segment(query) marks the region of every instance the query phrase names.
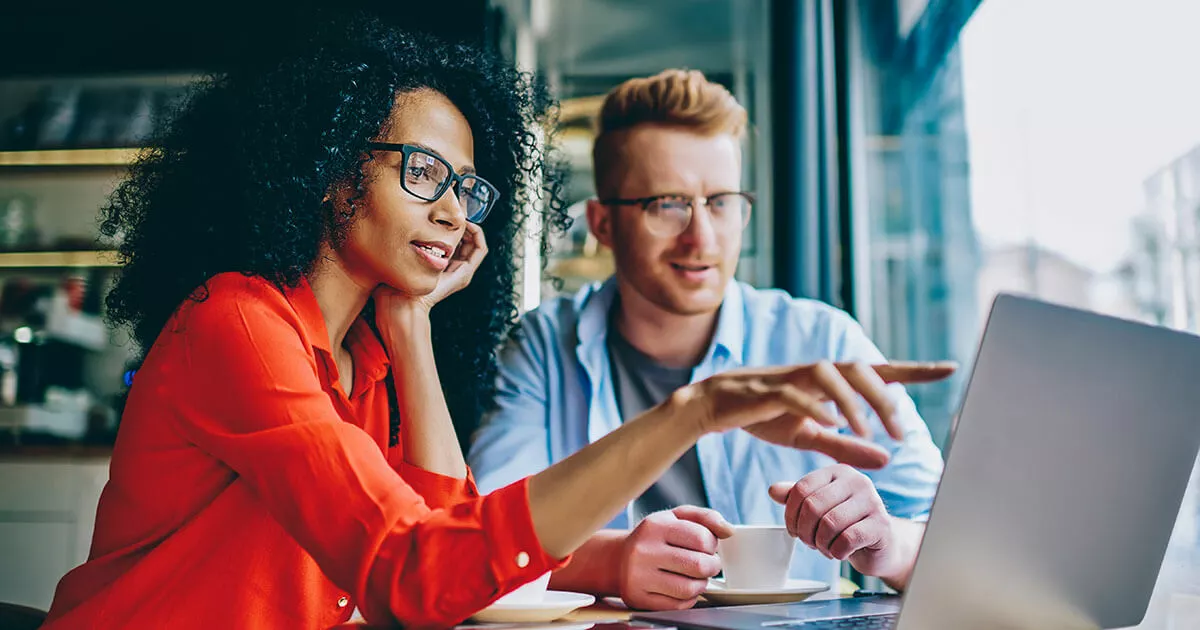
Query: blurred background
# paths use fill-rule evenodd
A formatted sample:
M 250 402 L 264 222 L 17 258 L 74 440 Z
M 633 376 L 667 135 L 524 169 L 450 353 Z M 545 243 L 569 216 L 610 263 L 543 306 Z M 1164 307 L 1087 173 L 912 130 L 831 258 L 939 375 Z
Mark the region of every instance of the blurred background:
M 751 113 L 744 181 L 760 198 L 745 239 L 739 278 L 833 303 L 855 315 L 887 355 L 902 360 L 954 359 L 968 367 L 994 294 L 1008 291 L 1200 333 L 1200 90 L 1189 78 L 1200 55 L 1200 2 L 1177 0 L 470 0 L 429 3 L 353 0 L 337 5 L 366 9 L 411 28 L 485 45 L 545 78 L 562 102 L 557 144 L 571 168 L 570 200 L 577 215 L 592 194 L 590 152 L 594 117 L 604 92 L 626 79 L 674 67 L 697 68 L 728 87 Z M 96 238 L 96 212 L 155 122 L 171 109 L 189 80 L 284 40 L 308 15 L 304 5 L 188 9 L 147 2 L 96 3 L 69 9 L 11 2 L 0 8 L 0 568 L 0 600 L 46 607 L 60 574 L 84 559 L 132 356 L 127 338 L 104 328 L 102 298 L 114 270 L 110 244 Z M 1196 473 L 1144 628 L 1200 628 L 1200 477 Z M 521 307 L 608 276 L 612 261 L 580 222 L 554 240 L 547 281 L 527 246 Z M 936 442 L 943 446 L 969 369 L 953 380 L 913 391 Z

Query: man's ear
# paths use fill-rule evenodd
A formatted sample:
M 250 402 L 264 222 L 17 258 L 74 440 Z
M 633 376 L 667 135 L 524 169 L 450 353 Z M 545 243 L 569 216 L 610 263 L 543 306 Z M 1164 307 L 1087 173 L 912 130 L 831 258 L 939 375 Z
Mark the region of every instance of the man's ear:
M 589 230 L 600 244 L 611 249 L 613 241 L 613 226 L 612 207 L 602 204 L 596 199 L 588 199 L 586 207 L 586 213 Z

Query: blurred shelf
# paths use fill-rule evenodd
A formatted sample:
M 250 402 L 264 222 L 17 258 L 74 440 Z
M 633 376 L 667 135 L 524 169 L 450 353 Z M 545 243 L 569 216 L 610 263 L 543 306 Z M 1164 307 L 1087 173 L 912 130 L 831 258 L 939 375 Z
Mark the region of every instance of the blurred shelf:
M 74 149 L 27 151 L 0 151 L 0 166 L 49 167 L 87 167 L 126 166 L 132 163 L 142 149 L 136 148 L 121 148 L 119 149 Z
M 547 270 L 551 275 L 561 277 L 565 279 L 571 278 L 589 281 L 602 281 L 608 278 L 615 270 L 615 265 L 610 254 L 605 253 L 604 255 L 590 256 L 578 256 L 565 258 L 553 259 L 547 264 Z
M 118 265 L 116 252 L 105 250 L 99 251 L 57 251 L 35 252 L 0 252 L 0 269 L 7 268 L 60 268 L 83 267 L 114 267 Z

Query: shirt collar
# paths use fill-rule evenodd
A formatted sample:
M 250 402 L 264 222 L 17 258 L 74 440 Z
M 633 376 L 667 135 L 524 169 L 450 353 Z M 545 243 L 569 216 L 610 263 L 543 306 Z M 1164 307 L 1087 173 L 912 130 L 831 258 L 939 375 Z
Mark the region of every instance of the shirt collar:
M 285 296 L 299 317 L 310 345 L 313 349 L 322 351 L 327 354 L 331 354 L 328 334 L 323 315 L 312 288 L 307 279 L 302 277 L 299 283 L 294 287 L 290 287 L 285 290 Z
M 292 307 L 298 315 L 311 348 L 331 359 L 332 355 L 327 329 L 323 315 L 311 286 L 306 278 L 302 278 L 297 285 L 286 290 L 285 295 Z M 378 380 L 386 374 L 390 364 L 388 356 L 377 336 L 361 315 L 355 320 L 347 334 L 347 341 L 353 355 L 357 372 L 373 380 Z
M 725 289 L 714 338 L 705 359 L 711 360 L 719 353 L 723 352 L 738 365 L 744 364 L 745 338 L 745 312 L 743 294 L 740 283 L 731 278 Z
M 385 377 L 390 366 L 390 360 L 378 336 L 368 323 L 364 317 L 360 316 L 352 325 L 347 337 L 356 365 L 356 370 L 372 382 L 377 381 Z
M 610 276 L 605 282 L 599 285 L 593 285 L 576 295 L 574 299 L 574 306 L 579 315 L 577 330 L 577 342 L 586 353 L 597 344 L 601 344 L 605 341 L 611 307 L 617 295 L 617 285 L 615 276 Z
M 606 339 L 610 309 L 617 295 L 617 284 L 615 276 L 611 276 L 602 284 L 593 286 L 574 297 L 575 308 L 579 315 L 577 330 L 577 342 L 587 355 L 596 344 L 602 344 Z M 745 324 L 744 301 L 740 284 L 731 278 L 725 289 L 716 329 L 712 342 L 704 360 L 709 362 L 723 353 L 740 365 L 744 363 L 744 336 Z

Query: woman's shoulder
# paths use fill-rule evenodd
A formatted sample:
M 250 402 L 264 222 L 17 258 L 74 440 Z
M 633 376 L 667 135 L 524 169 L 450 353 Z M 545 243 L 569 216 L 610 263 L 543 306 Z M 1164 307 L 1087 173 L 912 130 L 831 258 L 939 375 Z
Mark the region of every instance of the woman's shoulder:
M 204 286 L 197 290 L 198 296 L 203 298 L 203 302 L 235 302 L 248 301 L 257 302 L 265 300 L 286 302 L 286 297 L 283 291 L 273 283 L 259 275 L 250 275 L 238 272 L 224 272 L 216 275 L 209 279 Z
M 293 363 L 313 358 L 312 348 L 320 342 L 313 328 L 288 297 L 295 290 L 283 289 L 263 278 L 236 273 L 225 273 L 213 277 L 180 306 L 149 352 L 143 368 L 159 367 L 164 373 L 174 371 L 173 366 L 222 365 L 227 373 L 234 362 L 247 361 L 253 365 L 277 361 Z
M 282 321 L 293 327 L 300 327 L 300 317 L 284 290 L 265 278 L 234 272 L 215 275 L 194 292 L 189 300 L 179 310 L 175 319 L 177 324 L 193 329 L 214 326 L 225 328 L 232 324 L 257 328 L 265 324 L 273 327 Z

